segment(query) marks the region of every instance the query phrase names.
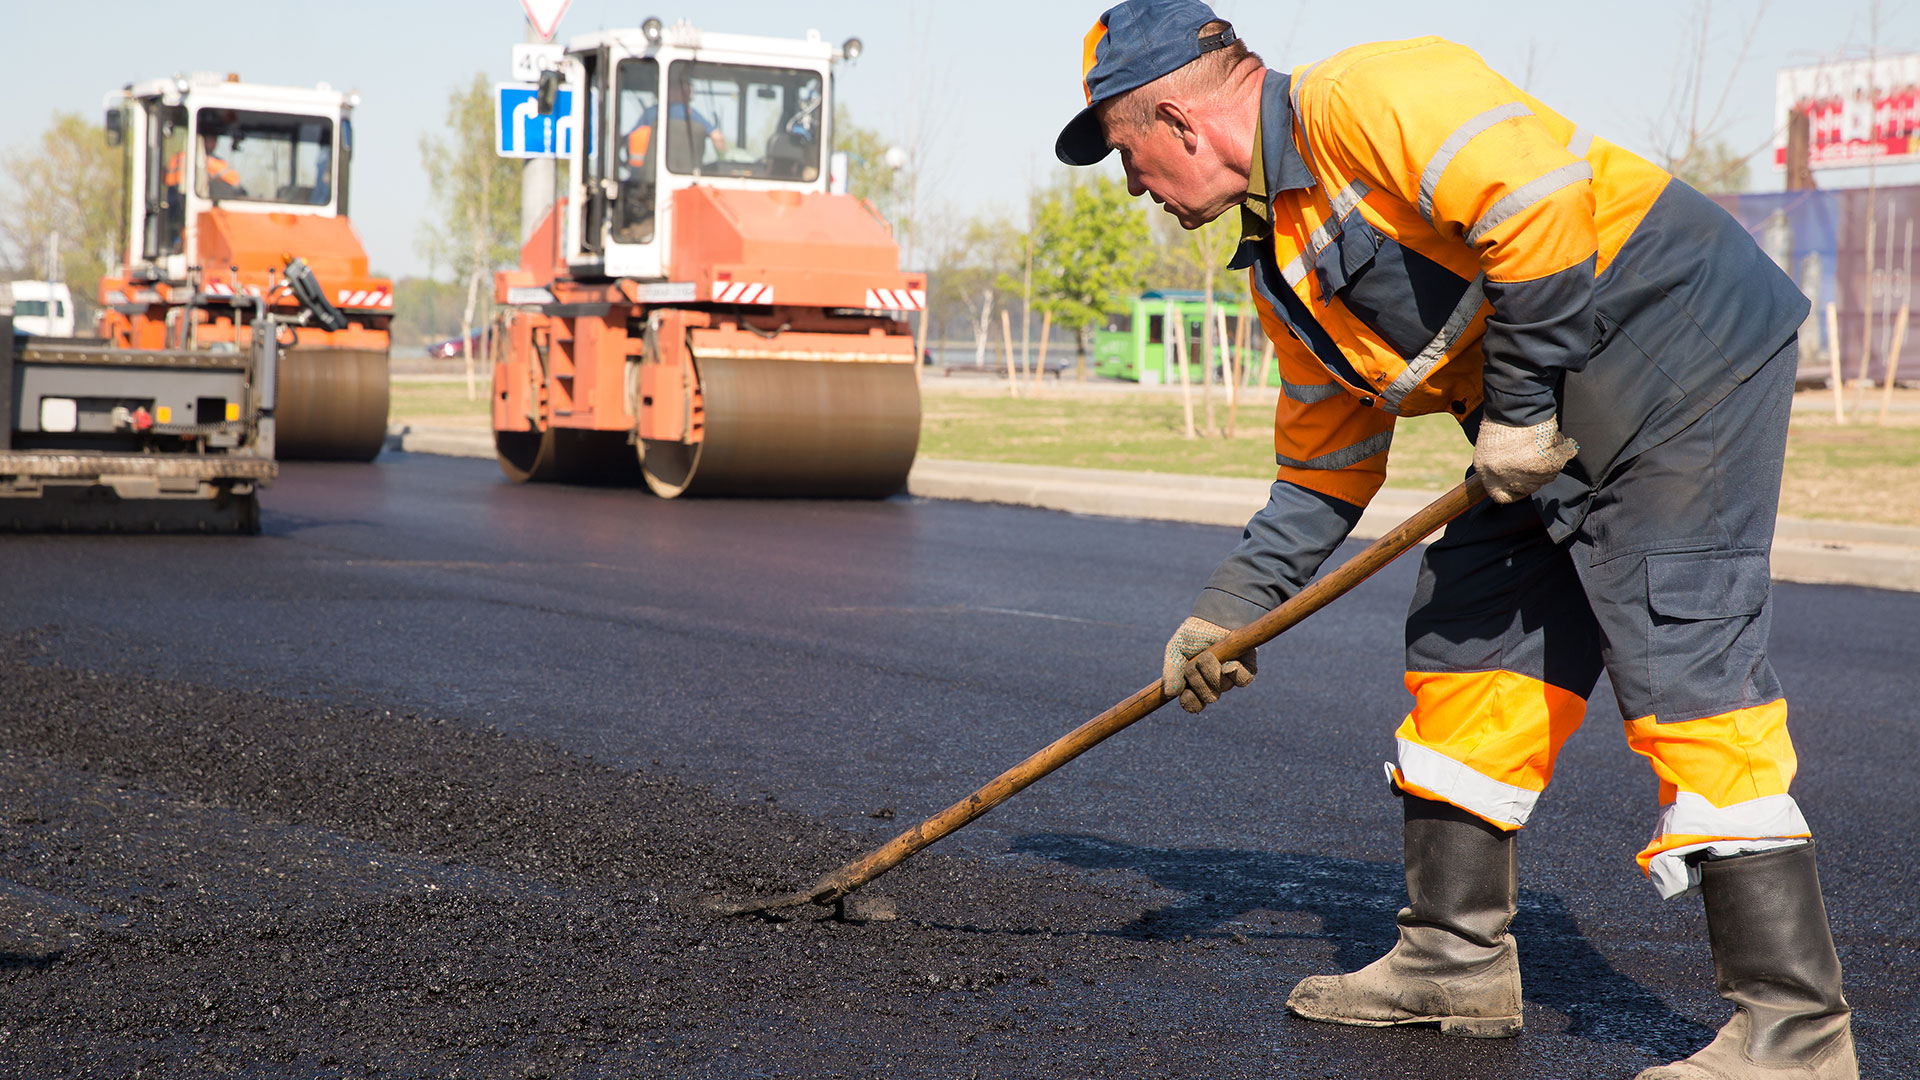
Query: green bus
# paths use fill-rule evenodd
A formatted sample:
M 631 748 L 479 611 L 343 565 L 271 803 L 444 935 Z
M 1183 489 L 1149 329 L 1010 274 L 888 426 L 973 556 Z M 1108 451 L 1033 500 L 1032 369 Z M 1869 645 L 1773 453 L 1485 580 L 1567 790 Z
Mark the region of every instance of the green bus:
M 1169 307 L 1187 331 L 1188 380 L 1197 387 L 1202 381 L 1201 359 L 1206 302 L 1203 290 L 1149 290 L 1134 300 L 1129 313 L 1109 315 L 1105 325 L 1094 333 L 1095 370 L 1098 375 L 1150 385 L 1179 384 L 1179 363 L 1167 347 L 1166 323 Z M 1243 372 L 1260 365 L 1264 342 L 1263 333 L 1251 304 L 1243 300 L 1225 300 L 1216 293 L 1215 306 L 1224 313 L 1229 342 L 1238 340 L 1242 319 L 1250 319 L 1247 353 L 1236 358 Z M 1278 370 L 1269 372 L 1269 385 L 1279 385 Z

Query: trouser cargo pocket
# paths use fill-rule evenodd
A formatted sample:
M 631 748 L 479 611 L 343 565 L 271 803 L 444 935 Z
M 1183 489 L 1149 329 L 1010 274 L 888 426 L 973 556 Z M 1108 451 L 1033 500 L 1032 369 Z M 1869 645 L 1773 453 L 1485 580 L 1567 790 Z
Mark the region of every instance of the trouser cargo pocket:
M 1651 712 L 1661 721 L 1682 720 L 1757 704 L 1778 696 L 1779 691 L 1765 658 L 1769 623 L 1770 565 L 1767 554 L 1705 551 L 1652 554 L 1645 557 L 1650 626 L 1647 654 Z

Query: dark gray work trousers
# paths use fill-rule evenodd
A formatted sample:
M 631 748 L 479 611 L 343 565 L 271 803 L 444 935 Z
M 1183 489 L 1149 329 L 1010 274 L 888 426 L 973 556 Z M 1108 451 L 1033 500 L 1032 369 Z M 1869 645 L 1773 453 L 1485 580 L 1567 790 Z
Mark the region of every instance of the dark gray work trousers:
M 1417 703 L 1398 733 L 1399 762 L 1389 770 L 1404 789 L 1453 803 L 1505 828 L 1519 828 L 1549 781 L 1559 746 L 1579 725 L 1602 669 L 1611 679 L 1631 747 L 1646 757 L 1661 779 L 1661 820 L 1639 862 L 1665 896 L 1696 883 L 1698 858 L 1797 843 L 1809 830 L 1787 790 L 1795 768 L 1782 690 L 1768 661 L 1771 551 L 1798 348 L 1791 340 L 1767 364 L 1677 435 L 1615 466 L 1595 488 L 1583 522 L 1564 543 L 1550 539 L 1539 506 L 1484 502 L 1453 522 L 1425 552 L 1407 624 L 1407 679 Z

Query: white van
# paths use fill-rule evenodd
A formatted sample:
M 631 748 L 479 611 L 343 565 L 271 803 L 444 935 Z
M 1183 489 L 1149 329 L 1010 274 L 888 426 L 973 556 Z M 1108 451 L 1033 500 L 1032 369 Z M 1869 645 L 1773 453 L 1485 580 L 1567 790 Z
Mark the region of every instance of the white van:
M 11 281 L 14 309 L 14 332 L 39 336 L 72 337 L 75 329 L 75 318 L 70 291 L 67 284 L 28 280 Z

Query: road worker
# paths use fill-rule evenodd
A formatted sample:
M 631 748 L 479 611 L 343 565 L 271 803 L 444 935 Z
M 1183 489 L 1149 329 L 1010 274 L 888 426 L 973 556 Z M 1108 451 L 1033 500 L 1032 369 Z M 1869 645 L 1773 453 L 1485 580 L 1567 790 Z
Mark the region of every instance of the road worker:
M 216 199 L 246 195 L 239 172 L 232 165 L 214 154 L 220 133 L 214 129 L 203 128 L 199 134 L 201 149 L 201 176 L 205 178 L 206 185 L 202 193 Z M 185 149 L 174 153 L 168 161 L 164 177 L 165 186 L 180 191 L 184 182 Z
M 1406 629 L 1407 685 L 1414 699 L 1386 774 L 1403 807 L 1407 892 L 1395 948 L 1356 974 L 1307 977 L 1287 1005 L 1305 1019 L 1366 1026 L 1436 1022 L 1444 1034 L 1511 1037 L 1521 1029 L 1520 971 L 1510 925 L 1517 897 L 1514 833 L 1525 824 L 1603 669 L 1614 686 L 1630 747 L 1649 761 L 1661 784 L 1657 824 L 1637 862 L 1660 895 L 1703 894 L 1718 987 L 1735 1012 L 1711 1044 L 1684 1061 L 1644 1071 L 1641 1078 L 1856 1077 L 1850 1021 L 1805 819 L 1788 790 L 1796 768 L 1782 690 L 1768 662 L 1769 559 L 1804 298 L 1727 213 L 1654 165 L 1566 120 L 1457 45 L 1434 37 L 1359 46 L 1288 72 L 1271 70 L 1198 0 L 1134 0 L 1106 11 L 1085 38 L 1082 71 L 1088 106 L 1061 132 L 1055 152 L 1067 164 L 1092 165 L 1119 149 L 1131 192 L 1150 195 L 1190 230 L 1238 207 L 1244 237 L 1230 266 L 1244 268 L 1283 377 L 1275 431 L 1277 482 L 1166 647 L 1162 690 L 1194 713 L 1255 675 L 1255 657 L 1223 665 L 1201 651 L 1295 593 L 1348 533 L 1383 480 L 1396 416 L 1446 412 L 1459 420 L 1491 497 L 1455 520 L 1423 556 Z
M 688 104 L 688 89 L 682 81 L 673 81 L 669 88 L 668 129 L 670 133 L 686 129 L 686 144 L 692 152 L 704 155 L 701 140 L 711 143 L 715 156 L 725 154 L 726 142 L 724 134 L 710 118 Z M 646 163 L 658 117 L 658 107 L 649 105 L 642 113 L 634 128 L 627 135 L 628 167 L 641 171 Z

